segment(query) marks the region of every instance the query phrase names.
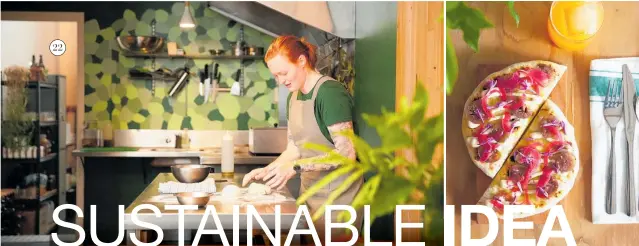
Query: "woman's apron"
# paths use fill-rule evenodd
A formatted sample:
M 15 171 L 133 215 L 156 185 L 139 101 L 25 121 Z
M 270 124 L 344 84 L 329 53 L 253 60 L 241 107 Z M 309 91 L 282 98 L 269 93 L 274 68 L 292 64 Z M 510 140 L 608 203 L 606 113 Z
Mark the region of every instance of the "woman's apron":
M 304 148 L 304 144 L 308 142 L 324 145 L 335 150 L 335 147 L 322 133 L 316 120 L 315 111 L 315 102 L 319 89 L 324 82 L 330 79 L 330 77 L 324 76 L 319 79 L 314 88 L 311 100 L 302 101 L 297 99 L 298 92 L 293 92 L 290 103 L 288 128 L 289 128 L 295 144 L 299 150 L 301 158 L 306 158 L 324 155 L 324 152 L 306 149 Z M 328 184 L 321 189 L 306 201 L 307 206 L 312 215 L 325 203 L 330 193 L 338 188 L 351 174 L 347 174 L 339 177 Z M 301 172 L 300 176 L 301 182 L 300 195 L 332 171 L 325 171 Z M 331 204 L 333 205 L 350 205 L 363 184 L 363 178 L 361 178 L 354 183 Z M 323 216 L 313 223 L 319 236 L 324 242 L 325 234 L 325 227 L 324 218 Z M 353 225 L 359 233 L 363 216 L 363 211 L 361 208 L 356 215 L 356 219 Z M 332 211 L 331 218 L 331 222 L 338 223 L 337 217 L 342 210 Z M 347 230 L 340 228 L 331 230 L 332 237 L 342 234 Z

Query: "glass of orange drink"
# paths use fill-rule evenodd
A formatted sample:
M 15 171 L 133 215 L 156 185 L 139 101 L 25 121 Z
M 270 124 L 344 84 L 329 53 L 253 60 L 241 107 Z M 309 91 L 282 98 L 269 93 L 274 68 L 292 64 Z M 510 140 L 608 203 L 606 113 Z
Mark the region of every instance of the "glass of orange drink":
M 601 27 L 604 19 L 604 11 L 602 3 L 595 1 L 556 1 L 552 3 L 548 23 L 548 31 L 551 40 L 560 48 L 572 51 L 581 50 L 585 48 L 592 40 Z

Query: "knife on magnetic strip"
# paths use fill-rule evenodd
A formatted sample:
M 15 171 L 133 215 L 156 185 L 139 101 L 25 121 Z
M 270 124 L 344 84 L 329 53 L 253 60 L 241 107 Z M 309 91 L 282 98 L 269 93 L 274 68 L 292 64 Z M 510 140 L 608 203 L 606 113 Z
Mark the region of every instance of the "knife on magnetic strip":
M 634 151 L 634 140 L 636 120 L 635 115 L 634 103 L 636 95 L 636 91 L 633 78 L 627 65 L 625 63 L 622 68 L 623 72 L 622 80 L 624 92 L 624 119 L 626 136 L 628 144 L 628 164 L 627 168 L 628 172 L 627 187 L 627 197 L 626 195 L 627 203 L 628 215 L 632 217 L 636 216 L 637 210 L 637 197 L 635 183 L 635 174 Z

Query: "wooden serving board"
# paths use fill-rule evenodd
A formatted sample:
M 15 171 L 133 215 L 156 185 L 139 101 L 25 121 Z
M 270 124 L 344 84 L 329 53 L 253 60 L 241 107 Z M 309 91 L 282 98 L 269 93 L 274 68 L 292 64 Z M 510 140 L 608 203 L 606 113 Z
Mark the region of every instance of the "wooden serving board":
M 477 69 L 476 83 L 478 84 L 482 81 L 489 75 L 502 69 L 512 64 L 478 64 Z M 477 168 L 476 177 L 476 200 L 478 201 L 490 184 L 492 179 Z M 546 212 L 532 216 L 527 218 L 517 219 L 514 221 L 531 221 L 535 224 L 539 224 L 543 225 L 546 221 L 547 216 L 549 212 L 547 210 Z M 477 223 L 482 224 L 487 224 L 488 222 L 487 217 L 482 215 L 477 215 L 475 218 Z M 563 84 L 567 79 L 569 73 L 565 73 L 558 84 Z M 563 203 L 563 199 L 562 201 L 557 205 L 561 205 Z

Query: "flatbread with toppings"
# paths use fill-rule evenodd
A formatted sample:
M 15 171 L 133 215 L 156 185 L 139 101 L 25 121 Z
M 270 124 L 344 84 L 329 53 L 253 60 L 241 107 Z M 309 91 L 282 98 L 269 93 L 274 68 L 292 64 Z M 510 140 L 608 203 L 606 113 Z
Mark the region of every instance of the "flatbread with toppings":
M 551 100 L 547 100 L 538 113 L 513 150 L 509 155 L 505 163 L 481 198 L 478 204 L 489 206 L 501 217 L 505 205 L 532 205 L 536 208 L 534 214 L 515 214 L 513 218 L 521 218 L 541 213 L 555 205 L 564 198 L 573 187 L 580 168 L 578 147 L 574 135 L 574 129 L 561 111 Z
M 470 96 L 465 104 L 462 121 L 462 131 L 467 148 L 474 163 L 487 175 L 492 178 L 499 171 L 507 157 L 541 106 L 546 100 L 568 67 L 547 61 L 530 61 L 528 62 L 516 63 L 490 75 L 483 80 Z

